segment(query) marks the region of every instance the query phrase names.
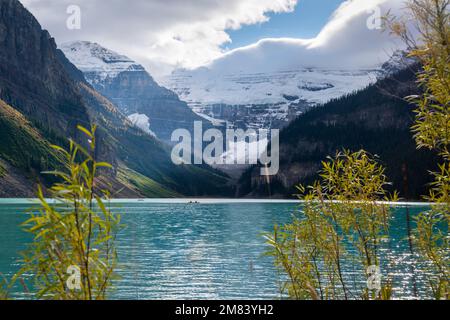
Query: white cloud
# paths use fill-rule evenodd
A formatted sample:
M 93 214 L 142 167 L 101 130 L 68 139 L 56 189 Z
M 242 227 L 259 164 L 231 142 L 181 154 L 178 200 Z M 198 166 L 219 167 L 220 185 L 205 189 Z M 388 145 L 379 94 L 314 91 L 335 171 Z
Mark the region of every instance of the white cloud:
M 288 38 L 264 39 L 252 45 L 236 49 L 224 54 L 207 65 L 209 71 L 217 74 L 243 72 L 270 71 L 287 70 L 298 67 L 307 67 L 337 69 L 368 69 L 378 67 L 388 59 L 394 51 L 400 48 L 400 43 L 388 33 L 381 30 L 368 28 L 368 22 L 372 21 L 375 13 L 380 13 L 382 17 L 390 11 L 400 15 L 405 0 L 348 0 L 341 5 L 316 37 L 311 39 L 292 39 Z M 205 72 L 201 68 L 198 72 Z
M 197 111 L 204 112 L 212 105 L 217 104 L 239 105 L 270 104 L 286 106 L 285 95 L 298 96 L 312 103 L 323 103 L 346 94 L 363 88 L 376 80 L 378 73 L 374 71 L 388 60 L 396 50 L 401 49 L 399 41 L 387 32 L 373 28 L 374 13 L 380 18 L 390 10 L 400 16 L 405 0 L 349 0 L 343 2 L 317 36 L 311 39 L 295 39 L 283 38 L 262 40 L 254 44 L 227 52 L 204 66 L 191 70 L 180 70 L 168 76 L 159 79 L 162 84 L 174 90 Z M 281 117 L 287 116 L 289 108 L 276 110 Z M 311 90 L 307 87 L 328 88 L 324 90 Z
M 223 54 L 221 46 L 230 41 L 226 29 L 237 29 L 245 25 L 266 22 L 268 12 L 288 12 L 294 9 L 298 0 L 171 0 L 66 0 L 20 0 L 24 5 L 35 15 L 44 27 L 49 30 L 59 43 L 76 40 L 84 40 L 97 42 L 116 51 L 127 55 L 151 67 L 151 72 L 162 72 L 157 69 L 165 65 L 191 67 L 201 65 Z M 81 30 L 69 30 L 66 26 L 67 15 L 66 10 L 69 5 L 78 5 L 81 9 Z
M 291 12 L 300 0 L 136 0 L 130 1 L 118 0 L 21 0 L 60 43 L 76 40 L 84 40 L 97 42 L 106 47 L 126 55 L 143 64 L 157 77 L 172 71 L 174 67 L 192 68 L 205 65 L 217 71 L 233 71 L 267 69 L 282 69 L 294 66 L 362 68 L 370 68 L 385 61 L 392 52 L 398 46 L 388 34 L 367 28 L 367 22 L 373 15 L 372 8 L 381 8 L 381 14 L 386 13 L 390 8 L 394 12 L 400 12 L 405 0 L 346 0 L 336 11 L 318 35 L 312 39 L 265 39 L 255 44 L 224 53 L 222 46 L 231 40 L 226 30 L 239 28 L 243 26 L 267 21 L 269 12 Z M 82 17 L 82 30 L 70 30 L 66 29 L 67 7 L 74 4 L 80 6 Z

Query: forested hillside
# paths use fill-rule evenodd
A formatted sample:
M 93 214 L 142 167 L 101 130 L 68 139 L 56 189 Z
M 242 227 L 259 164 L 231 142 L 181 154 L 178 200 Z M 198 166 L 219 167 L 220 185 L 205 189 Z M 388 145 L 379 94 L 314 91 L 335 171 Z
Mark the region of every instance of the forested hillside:
M 410 199 L 420 199 L 425 192 L 430 181 L 428 170 L 436 169 L 437 158 L 432 152 L 417 149 L 410 129 L 414 119 L 413 107 L 402 98 L 418 93 L 415 75 L 415 68 L 410 68 L 356 93 L 335 100 L 307 112 L 294 121 L 280 133 L 280 173 L 270 179 L 270 184 L 266 184 L 266 177 L 259 177 L 259 168 L 254 167 L 246 171 L 240 180 L 238 192 L 239 196 L 257 197 L 264 196 L 291 197 L 296 193 L 295 185 L 300 184 L 308 184 L 317 179 L 322 162 L 340 150 L 347 149 L 356 151 L 362 148 L 378 156 L 387 169 L 387 174 L 395 189 L 399 191 L 402 197 Z

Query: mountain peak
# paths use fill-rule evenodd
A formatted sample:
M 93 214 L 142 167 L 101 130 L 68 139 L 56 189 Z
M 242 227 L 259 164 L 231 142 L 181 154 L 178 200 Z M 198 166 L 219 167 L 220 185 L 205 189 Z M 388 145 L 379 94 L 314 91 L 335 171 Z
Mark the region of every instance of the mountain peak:
M 385 77 L 393 75 L 400 71 L 404 70 L 408 67 L 413 65 L 418 62 L 416 58 L 409 57 L 407 52 L 403 50 L 396 50 L 390 58 L 390 59 L 383 64 L 381 68 L 381 73 L 382 77 Z
M 76 41 L 62 44 L 60 48 L 71 62 L 75 64 L 84 74 L 95 74 L 95 77 L 86 77 L 91 84 L 94 84 L 99 81 L 103 81 L 109 78 L 115 78 L 119 74 L 126 71 L 146 71 L 143 67 L 128 57 L 117 53 L 113 51 L 103 47 L 97 43 L 86 41 Z

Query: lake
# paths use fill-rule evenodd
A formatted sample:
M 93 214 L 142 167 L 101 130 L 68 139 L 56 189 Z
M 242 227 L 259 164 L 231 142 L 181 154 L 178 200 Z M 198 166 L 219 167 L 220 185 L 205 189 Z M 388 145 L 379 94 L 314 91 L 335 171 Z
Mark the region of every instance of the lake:
M 301 211 L 301 205 L 295 202 L 201 200 L 199 204 L 190 203 L 186 200 L 151 200 L 141 201 L 123 200 L 112 203 L 114 209 L 122 214 L 123 223 L 127 226 L 118 236 L 118 248 L 121 279 L 115 283 L 116 288 L 111 297 L 116 299 L 280 299 L 278 286 L 280 277 L 275 269 L 271 258 L 262 256 L 267 247 L 261 234 L 272 230 L 275 223 L 282 224 L 291 221 L 292 214 Z M 382 273 L 390 276 L 399 290 L 394 294 L 398 298 L 413 298 L 413 280 L 417 283 L 418 290 L 424 294 L 424 273 L 416 271 L 419 267 L 409 253 L 407 236 L 406 207 L 413 216 L 423 210 L 425 205 L 399 205 L 393 211 L 393 219 L 391 227 L 391 239 L 383 250 L 383 260 Z M 0 273 L 9 278 L 20 268 L 18 262 L 19 254 L 31 240 L 31 236 L 21 230 L 20 225 L 27 217 L 25 212 L 34 205 L 29 201 L 3 198 L 0 202 Z M 349 263 L 345 271 L 349 277 L 356 271 Z M 21 292 L 16 292 L 14 297 L 22 297 Z

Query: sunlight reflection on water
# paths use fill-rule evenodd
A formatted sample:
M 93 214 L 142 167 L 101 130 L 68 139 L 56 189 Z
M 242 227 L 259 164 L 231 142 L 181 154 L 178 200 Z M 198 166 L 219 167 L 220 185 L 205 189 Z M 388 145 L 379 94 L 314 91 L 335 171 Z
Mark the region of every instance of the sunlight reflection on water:
M 266 246 L 261 234 L 272 230 L 274 223 L 282 224 L 290 221 L 293 213 L 300 210 L 299 205 L 294 203 L 276 203 L 266 202 L 189 204 L 185 200 L 172 203 L 138 202 L 122 202 L 113 204 L 113 209 L 122 213 L 123 223 L 128 226 L 118 236 L 118 249 L 120 264 L 119 272 L 122 279 L 115 282 L 116 288 L 111 297 L 117 299 L 275 299 L 280 298 L 278 283 L 279 276 L 273 266 L 271 258 L 263 256 Z M 391 228 L 391 238 L 383 250 L 383 260 L 382 271 L 383 275 L 389 274 L 394 280 L 394 287 L 400 287 L 399 291 L 394 293 L 396 297 L 413 298 L 412 285 L 414 273 L 419 289 L 423 291 L 424 272 L 411 272 L 418 268 L 408 252 L 408 247 L 404 206 L 394 210 Z M 25 220 L 24 211 L 31 206 L 17 202 L 0 204 L 0 273 L 10 277 L 19 267 L 17 263 L 18 254 L 32 238 L 20 230 L 19 224 Z M 355 281 L 355 285 L 361 286 L 365 285 L 354 276 L 359 271 L 349 262 L 346 268 L 346 277 Z M 413 206 L 410 213 L 415 214 L 424 208 Z

